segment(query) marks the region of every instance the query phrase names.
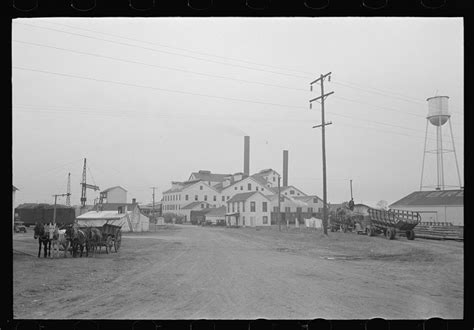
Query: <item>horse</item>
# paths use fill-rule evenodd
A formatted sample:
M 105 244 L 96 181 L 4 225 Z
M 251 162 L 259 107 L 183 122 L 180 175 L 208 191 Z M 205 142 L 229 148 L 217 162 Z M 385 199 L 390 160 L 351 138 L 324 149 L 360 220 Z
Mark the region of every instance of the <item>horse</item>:
M 66 257 L 69 246 L 70 241 L 66 238 L 65 234 L 66 230 L 64 229 L 59 229 L 59 228 L 56 224 L 52 227 L 53 231 L 52 238 L 53 258 L 54 258 L 55 254 L 59 256 L 59 252 L 61 248 L 61 246 L 64 252 L 64 257 Z
M 67 228 L 66 231 L 66 235 L 71 244 L 73 257 L 77 257 L 78 248 L 80 252 L 80 256 L 81 258 L 83 254 L 84 246 L 86 249 L 86 257 L 88 257 L 89 251 L 88 237 L 84 231 L 84 230 L 80 229 L 77 224 L 73 224 L 73 225 Z
M 41 247 L 43 244 L 44 248 L 44 258 L 51 255 L 51 243 L 50 234 L 49 232 L 45 230 L 45 227 L 43 223 L 36 222 L 35 224 L 34 231 L 34 239 L 38 239 L 39 247 L 38 254 L 38 258 L 40 257 L 41 253 Z
M 100 246 L 102 239 L 102 234 L 100 230 L 96 228 L 92 227 L 91 228 L 87 228 L 87 236 L 89 245 L 89 249 L 91 250 L 93 255 L 95 256 L 95 253 L 98 246 Z

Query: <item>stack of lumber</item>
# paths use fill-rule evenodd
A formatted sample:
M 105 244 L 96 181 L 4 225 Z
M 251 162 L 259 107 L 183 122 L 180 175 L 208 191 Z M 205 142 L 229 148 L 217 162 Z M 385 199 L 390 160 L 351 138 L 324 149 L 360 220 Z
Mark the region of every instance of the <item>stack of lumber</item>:
M 424 223 L 422 222 L 414 228 L 415 236 L 421 238 L 433 239 L 444 240 L 454 240 L 463 241 L 464 230 L 463 226 L 455 226 L 449 223 Z

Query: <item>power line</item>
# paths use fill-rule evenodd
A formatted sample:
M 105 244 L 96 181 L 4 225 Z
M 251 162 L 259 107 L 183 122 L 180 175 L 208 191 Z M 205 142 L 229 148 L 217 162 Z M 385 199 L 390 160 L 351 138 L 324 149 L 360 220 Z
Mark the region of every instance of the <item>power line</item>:
M 40 47 L 47 48 L 69 52 L 84 55 L 92 56 L 94 57 L 112 60 L 128 63 L 135 64 L 162 69 L 170 70 L 187 73 L 209 77 L 211 77 L 246 83 L 256 84 L 260 85 L 273 87 L 299 91 L 308 92 L 306 89 L 298 88 L 293 88 L 293 87 L 260 82 L 249 80 L 240 79 L 218 75 L 211 74 L 189 70 L 152 64 L 136 61 L 123 59 L 115 57 L 103 55 L 80 51 L 73 50 L 65 48 L 47 45 L 36 43 L 28 42 L 20 40 L 12 40 L 15 42 Z
M 259 69 L 245 66 L 236 65 L 228 63 L 215 61 L 182 54 L 176 53 L 130 44 L 104 39 L 56 29 L 23 23 L 15 22 L 17 24 L 43 29 L 84 37 L 127 46 L 140 48 L 152 51 L 165 53 L 173 55 L 191 58 L 197 60 L 220 64 L 223 65 L 238 67 L 246 69 L 259 71 L 307 79 L 311 73 L 307 72 L 308 76 L 295 75 L 272 71 Z M 337 81 L 333 83 L 343 86 L 368 92 L 399 99 L 405 101 L 420 104 L 426 104 L 422 101 L 408 96 L 404 96 L 401 94 L 391 93 L 391 94 L 380 92 L 383 89 L 377 89 L 372 87 L 368 87 L 369 89 L 360 87 L 356 87 L 356 84 L 349 82 L 341 83 Z M 117 35 L 113 35 L 114 37 L 137 41 L 137 40 Z M 271 66 L 283 70 L 298 72 L 304 72 L 290 69 L 282 69 L 276 66 Z M 107 33 L 103 33 L 98 31 L 88 30 L 88 31 L 107 35 Z M 263 66 L 269 66 L 265 64 L 253 62 L 253 64 Z M 47 23 L 58 25 L 67 26 L 67 25 L 49 22 Z M 206 56 L 210 56 L 221 57 L 219 55 L 206 54 Z M 142 41 L 138 41 L 139 42 L 154 44 L 154 43 Z M 85 29 L 73 27 L 76 29 L 81 30 L 87 30 Z M 464 115 L 462 112 L 456 112 L 457 114 Z M 193 52 L 188 50 L 186 51 Z
M 81 114 L 92 117 L 96 116 L 115 117 L 121 115 L 128 116 L 132 118 L 137 118 L 137 112 L 126 112 L 109 111 L 106 113 L 100 112 L 99 109 L 83 108 L 90 111 L 76 110 L 81 108 L 77 108 L 62 106 L 58 109 L 44 110 L 45 109 L 32 106 L 26 106 L 26 108 L 35 109 L 38 110 L 16 110 L 22 112 L 29 112 L 36 113 L 40 112 L 56 114 L 61 114 L 74 115 Z M 145 113 L 139 115 L 147 115 L 152 117 L 185 120 L 194 120 L 199 119 L 207 121 L 210 119 L 228 121 L 230 118 L 222 117 L 209 116 L 194 114 L 191 116 L 187 115 L 179 116 L 171 115 L 151 114 Z M 264 117 L 259 118 L 239 116 L 231 119 L 234 120 L 240 120 L 254 122 L 257 120 L 264 120 L 267 122 L 290 122 L 307 123 L 309 120 L 292 118 L 290 119 L 285 118 L 281 121 L 271 118 L 269 119 Z M 361 121 L 365 123 L 369 123 L 404 129 L 417 132 L 420 130 L 410 128 L 373 121 L 361 119 L 356 117 L 344 115 L 337 113 L 332 113 L 333 115 L 354 120 Z M 406 134 L 407 133 L 400 133 L 379 129 L 379 131 L 419 138 L 423 138 L 422 136 Z M 343 126 L 353 127 L 367 129 L 367 127 L 358 126 L 353 124 L 346 124 L 342 123 Z M 65 108 L 74 109 L 74 112 L 60 110 Z M 434 141 L 436 140 L 430 137 L 429 141 Z M 14 106 L 18 108 L 23 106 Z M 462 144 L 461 142 L 457 142 L 455 143 Z
M 131 38 L 115 34 L 107 33 L 95 30 L 87 29 L 82 28 L 65 24 L 58 23 L 46 22 L 49 24 L 71 28 L 73 29 L 86 31 L 114 37 L 132 41 L 154 45 L 161 47 L 173 49 L 180 50 L 201 55 L 219 58 L 237 62 L 273 68 L 281 70 L 288 71 L 296 72 L 304 74 L 308 74 L 308 79 L 311 73 L 309 72 L 302 71 L 289 68 L 283 68 L 279 66 L 270 65 L 262 63 L 255 62 L 229 57 L 207 53 L 201 52 L 180 47 L 175 47 L 159 43 L 136 39 L 137 38 Z
M 270 73 L 287 76 L 302 78 L 306 78 L 308 77 L 296 75 L 283 73 L 274 71 L 268 70 L 259 69 L 246 66 L 239 65 L 222 62 L 200 58 L 194 56 L 181 54 L 147 47 L 130 44 L 122 42 L 114 41 L 85 35 L 77 33 L 69 32 L 61 30 L 34 25 L 22 23 L 15 23 L 18 24 L 37 28 L 49 30 L 61 33 L 73 35 L 91 39 L 122 45 L 151 51 L 189 58 L 201 61 L 219 64 L 223 65 L 236 67 L 245 69 Z
M 12 66 L 12 68 L 20 70 L 43 73 L 60 76 L 85 80 L 89 80 L 98 82 L 102 82 L 120 85 L 124 86 L 128 86 L 147 89 L 156 90 L 172 93 L 184 94 L 189 95 L 211 98 L 241 102 L 275 106 L 289 108 L 300 108 L 302 107 L 288 105 L 284 105 L 273 103 L 234 98 L 219 96 L 187 92 L 156 87 L 136 84 L 114 81 L 110 80 L 100 79 L 90 77 L 86 77 L 69 74 L 48 71 L 35 69 L 27 68 L 16 66 Z
M 239 79 L 235 78 L 217 75 L 210 74 L 177 68 L 163 66 L 134 61 L 108 56 L 79 51 L 58 47 L 35 43 L 27 42 L 19 40 L 12 40 L 16 42 L 36 46 L 70 52 L 79 54 L 92 56 L 100 58 L 109 59 L 129 63 L 141 65 L 163 69 L 171 70 L 199 75 L 203 76 L 212 77 L 245 83 L 257 84 L 260 85 L 274 87 L 305 92 L 309 92 L 305 89 L 292 87 L 248 80 Z M 406 114 L 422 118 L 426 118 L 425 116 L 418 114 L 411 113 L 407 112 L 402 112 L 396 109 L 379 106 L 374 105 L 359 101 L 337 96 L 335 96 L 336 98 L 350 102 L 356 103 L 364 105 L 368 105 L 375 108 L 382 109 L 393 112 Z

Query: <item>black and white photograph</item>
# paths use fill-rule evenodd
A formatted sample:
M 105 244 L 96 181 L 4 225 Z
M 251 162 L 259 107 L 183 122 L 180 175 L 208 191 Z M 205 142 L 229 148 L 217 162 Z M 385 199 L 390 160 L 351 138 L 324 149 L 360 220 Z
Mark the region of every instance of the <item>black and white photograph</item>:
M 347 320 L 362 319 L 463 319 L 464 312 L 464 21 L 458 17 L 45 17 L 12 19 L 12 204 L 13 319 L 73 320 L 316 319 Z

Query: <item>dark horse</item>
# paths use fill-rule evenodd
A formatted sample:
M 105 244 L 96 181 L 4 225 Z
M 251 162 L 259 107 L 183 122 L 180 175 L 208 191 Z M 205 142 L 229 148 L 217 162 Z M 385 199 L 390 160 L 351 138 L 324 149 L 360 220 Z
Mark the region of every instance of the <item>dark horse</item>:
M 90 227 L 85 229 L 86 235 L 88 239 L 89 250 L 91 251 L 93 256 L 94 256 L 98 246 L 100 246 L 100 245 L 102 241 L 102 235 L 101 231 L 97 228 L 93 227 Z
M 86 257 L 88 257 L 89 251 L 88 237 L 86 232 L 79 228 L 78 224 L 74 224 L 66 228 L 66 236 L 70 243 L 72 249 L 72 253 L 73 257 L 77 257 L 78 249 L 80 252 L 80 258 L 83 254 L 84 246 L 86 249 Z
M 38 239 L 39 244 L 38 257 L 39 259 L 41 252 L 41 247 L 43 243 L 44 249 L 44 257 L 50 256 L 51 248 L 51 240 L 49 236 L 49 232 L 45 230 L 45 227 L 43 223 L 36 222 L 34 229 L 34 239 Z

